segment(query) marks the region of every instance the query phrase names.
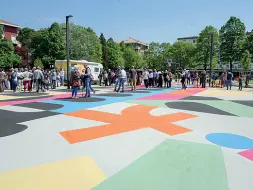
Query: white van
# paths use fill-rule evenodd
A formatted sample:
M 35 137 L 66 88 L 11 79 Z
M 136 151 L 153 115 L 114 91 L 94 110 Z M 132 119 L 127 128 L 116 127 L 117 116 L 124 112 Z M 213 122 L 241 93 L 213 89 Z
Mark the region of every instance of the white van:
M 94 79 L 93 83 L 94 83 L 98 84 L 99 80 L 98 76 L 99 78 L 100 71 L 103 71 L 103 65 L 100 63 L 93 62 L 89 62 L 85 60 L 70 60 L 69 63 L 69 72 L 71 72 L 74 67 L 74 65 L 77 65 L 81 73 L 84 68 L 84 66 L 86 63 L 91 70 L 92 76 L 93 74 Z M 63 69 L 65 72 L 65 81 L 67 78 L 67 61 L 65 60 L 56 60 L 55 62 L 55 66 L 58 70 Z

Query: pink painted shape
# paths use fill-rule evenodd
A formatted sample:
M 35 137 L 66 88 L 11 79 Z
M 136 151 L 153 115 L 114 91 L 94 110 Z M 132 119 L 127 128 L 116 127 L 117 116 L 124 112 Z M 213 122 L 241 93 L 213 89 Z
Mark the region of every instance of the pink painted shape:
M 205 91 L 202 89 L 193 89 L 189 88 L 185 91 L 187 91 L 193 94 L 195 94 Z
M 58 99 L 63 98 L 67 98 L 72 96 L 69 94 L 58 94 L 51 97 L 43 98 L 42 98 L 27 100 L 19 100 L 15 101 L 1 102 L 2 105 L 14 105 L 28 103 L 41 101 L 50 100 Z
M 138 85 L 140 86 L 136 86 L 136 89 L 144 89 L 146 87 L 143 85 Z M 128 88 L 124 88 L 124 90 L 131 90 L 133 88 L 130 87 L 126 87 Z M 114 91 L 114 88 L 110 88 L 110 90 Z
M 138 100 L 178 100 L 186 97 L 189 95 L 181 94 L 159 94 L 157 95 L 149 96 L 137 99 Z
M 253 149 L 249 149 L 251 150 L 242 151 L 244 152 L 239 152 L 238 154 L 252 161 L 253 161 Z

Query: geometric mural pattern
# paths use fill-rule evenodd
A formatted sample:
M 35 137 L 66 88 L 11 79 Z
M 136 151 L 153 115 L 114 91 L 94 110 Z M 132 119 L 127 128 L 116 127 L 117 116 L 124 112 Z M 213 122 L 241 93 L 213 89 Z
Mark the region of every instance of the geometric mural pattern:
M 177 88 L 165 89 L 146 89 L 140 88 L 135 93 L 126 89 L 125 93 L 112 93 L 113 89 L 105 88 L 98 91 L 90 98 L 71 99 L 68 91 L 64 90 L 53 91 L 45 94 L 27 93 L 6 94 L 0 95 L 0 148 L 1 152 L 0 161 L 0 189 L 17 190 L 50 189 L 85 189 L 89 190 L 136 189 L 172 189 L 176 190 L 199 189 L 235 190 L 239 189 L 252 190 L 253 186 L 251 177 L 253 169 L 253 95 L 251 91 L 228 91 L 221 89 L 190 88 L 183 90 Z

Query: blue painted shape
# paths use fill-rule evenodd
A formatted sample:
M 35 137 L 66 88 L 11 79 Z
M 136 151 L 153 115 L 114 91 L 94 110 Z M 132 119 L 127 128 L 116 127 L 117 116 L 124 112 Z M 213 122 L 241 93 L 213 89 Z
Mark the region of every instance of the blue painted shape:
M 253 148 L 253 139 L 248 138 L 243 136 L 238 135 L 229 133 L 210 133 L 212 134 L 208 134 L 206 137 L 207 140 L 217 145 L 224 147 L 235 149 L 249 149 Z
M 144 97 L 149 96 L 150 96 L 166 92 L 174 91 L 176 89 L 163 89 L 165 90 L 157 91 L 152 91 L 149 93 L 138 94 L 134 93 L 130 94 L 133 96 L 121 97 L 115 97 L 99 96 L 99 98 L 101 98 L 105 99 L 104 101 L 96 102 L 75 102 L 56 100 L 52 100 L 40 101 L 42 102 L 55 104 L 59 104 L 63 105 L 63 107 L 59 109 L 54 110 L 50 110 L 51 112 L 64 113 L 62 114 L 67 113 L 91 108 L 104 105 L 109 104 L 126 101 Z

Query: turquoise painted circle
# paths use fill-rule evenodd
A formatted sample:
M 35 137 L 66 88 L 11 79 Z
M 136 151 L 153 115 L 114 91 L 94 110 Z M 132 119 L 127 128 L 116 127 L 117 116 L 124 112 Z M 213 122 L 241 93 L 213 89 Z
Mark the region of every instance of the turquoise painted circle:
M 253 139 L 248 138 L 243 136 L 238 135 L 229 133 L 210 133 L 212 134 L 208 134 L 206 137 L 207 140 L 217 145 L 224 147 L 235 149 L 249 149 L 253 148 Z

